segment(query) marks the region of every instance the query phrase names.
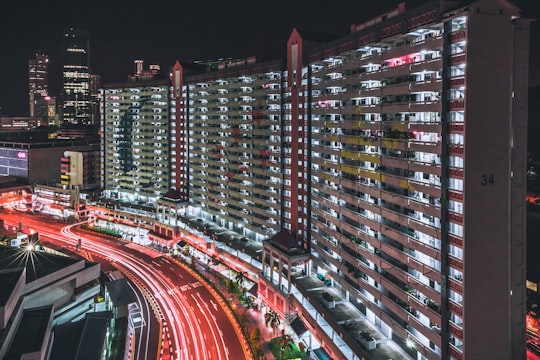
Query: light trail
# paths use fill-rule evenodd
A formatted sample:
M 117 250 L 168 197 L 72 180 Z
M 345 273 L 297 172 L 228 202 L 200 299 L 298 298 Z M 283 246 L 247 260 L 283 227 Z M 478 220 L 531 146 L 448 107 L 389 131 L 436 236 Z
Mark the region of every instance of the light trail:
M 118 264 L 140 280 L 145 280 L 145 288 L 140 288 L 146 296 L 155 301 L 158 306 L 154 309 L 161 327 L 165 320 L 167 324 L 176 323 L 181 323 L 178 312 L 174 310 L 170 303 L 166 297 L 160 299 L 153 294 L 160 294 L 164 289 L 160 286 L 159 278 L 153 268 L 124 252 L 119 250 L 96 243 L 77 234 L 71 233 L 71 228 L 80 224 L 73 224 L 62 229 L 62 234 L 76 243 L 79 238 L 85 240 L 83 244 L 84 248 L 109 259 Z M 176 359 L 178 354 L 174 349 L 179 347 L 180 343 L 182 348 L 186 348 L 185 340 L 186 334 L 178 334 L 175 327 L 173 327 L 173 341 L 169 341 L 166 330 L 162 332 L 162 342 L 166 345 L 169 350 L 173 349 L 174 353 L 165 354 L 160 352 L 160 359 Z
M 204 310 L 200 307 L 200 316 L 196 316 L 194 311 L 188 310 L 192 303 L 184 296 L 179 296 L 178 288 L 168 276 L 159 276 L 161 267 L 151 267 L 147 264 L 125 254 L 121 251 L 100 245 L 85 239 L 91 243 L 84 246 L 92 251 L 106 256 L 126 267 L 140 279 L 145 279 L 150 292 L 150 296 L 157 302 L 161 311 L 163 331 L 162 336 L 163 342 L 169 345 L 170 354 L 160 354 L 162 359 L 177 359 L 180 355 L 178 347 L 180 347 L 182 355 L 185 359 L 194 358 L 203 360 L 212 359 L 229 360 L 229 353 L 224 342 L 222 334 L 216 321 L 209 321 Z M 63 228 L 63 234 L 76 242 L 82 236 L 72 233 L 70 228 L 78 224 Z M 166 258 L 157 258 L 151 261 L 151 265 L 159 264 L 156 260 L 171 264 Z M 204 332 L 203 327 L 210 330 L 213 341 L 205 341 L 205 336 L 209 336 L 208 331 Z M 220 351 L 214 344 L 221 344 L 224 350 Z M 205 317 L 207 322 L 199 323 L 200 317 Z M 169 340 L 168 335 L 172 335 L 173 342 Z M 169 326 L 172 324 L 178 324 L 181 326 Z M 186 338 L 191 340 L 188 345 Z M 173 344 L 177 344 L 176 349 Z M 208 345 L 212 345 L 209 349 Z
M 148 301 L 143 302 L 147 308 L 151 306 L 160 326 L 160 331 L 157 358 L 163 360 L 195 359 L 208 360 L 230 360 L 230 352 L 224 338 L 224 333 L 220 326 L 215 315 L 224 310 L 215 305 L 213 300 L 204 300 L 198 290 L 193 296 L 194 288 L 203 287 L 212 293 L 208 288 L 204 287 L 197 277 L 191 282 L 180 274 L 175 274 L 181 267 L 176 262 L 161 256 L 146 262 L 141 259 L 112 246 L 119 246 L 116 242 L 106 239 L 101 243 L 72 232 L 72 228 L 85 222 L 65 226 L 61 231 L 62 236 L 45 228 L 39 230 L 40 234 L 70 246 L 76 247 L 79 239 L 82 239 L 82 253 L 88 252 L 104 258 L 123 273 L 137 286 Z M 148 349 L 149 335 L 147 330 L 145 341 L 139 336 L 137 359 L 148 360 L 148 354 L 144 354 L 144 349 Z M 178 282 L 187 283 L 179 287 Z M 241 347 L 247 359 L 246 350 Z M 237 350 L 234 359 L 238 359 Z M 215 306 L 208 306 L 208 302 Z M 146 346 L 141 344 L 146 341 Z M 225 333 L 230 334 L 228 329 Z

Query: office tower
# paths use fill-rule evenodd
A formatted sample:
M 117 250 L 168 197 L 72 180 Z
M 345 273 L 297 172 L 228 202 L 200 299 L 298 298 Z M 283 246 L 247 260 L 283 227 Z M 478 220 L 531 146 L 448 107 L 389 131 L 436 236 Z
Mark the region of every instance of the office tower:
M 91 108 L 91 123 L 99 127 L 101 117 L 100 108 L 100 96 L 99 91 L 101 87 L 101 75 L 91 74 L 90 77 L 90 86 Z
M 114 84 L 105 84 L 103 90 L 103 119 L 101 129 L 103 176 L 103 186 L 105 191 L 109 196 L 131 201 L 154 202 L 169 189 L 171 176 L 170 168 L 171 160 L 170 148 L 171 144 L 170 129 L 171 115 L 170 102 L 171 94 L 169 80 L 139 79 L 134 77 L 132 81 Z
M 63 41 L 63 124 L 93 125 L 91 111 L 90 80 L 89 47 L 89 35 L 86 30 L 74 28 L 70 28 L 65 31 Z
M 47 124 L 50 126 L 58 126 L 60 125 L 59 116 L 57 109 L 57 102 L 56 97 L 48 96 L 44 97 L 44 102 L 43 106 L 46 106 L 46 114 Z
M 46 54 L 36 53 L 35 58 L 29 60 L 29 111 L 30 117 L 39 116 L 46 116 L 46 111 L 44 114 L 40 112 L 36 114 L 36 103 L 45 98 L 48 94 L 48 83 L 47 79 L 48 73 L 48 57 Z

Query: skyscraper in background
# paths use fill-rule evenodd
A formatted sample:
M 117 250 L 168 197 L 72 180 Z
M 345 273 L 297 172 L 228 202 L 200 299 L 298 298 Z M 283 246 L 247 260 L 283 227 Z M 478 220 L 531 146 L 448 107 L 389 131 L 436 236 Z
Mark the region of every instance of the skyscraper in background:
M 36 113 L 36 103 L 40 100 L 44 99 L 48 94 L 48 57 L 46 54 L 36 53 L 34 58 L 29 60 L 29 72 L 28 76 L 29 80 L 29 114 L 31 117 L 40 115 Z
M 100 124 L 100 107 L 99 100 L 100 102 L 99 94 L 99 90 L 101 87 L 101 75 L 91 74 L 90 77 L 90 87 L 91 109 L 91 124 L 96 126 Z
M 73 124 L 86 125 L 92 125 L 91 107 L 90 84 L 89 47 L 89 35 L 86 30 L 74 28 L 69 28 L 64 32 L 63 47 L 63 125 Z

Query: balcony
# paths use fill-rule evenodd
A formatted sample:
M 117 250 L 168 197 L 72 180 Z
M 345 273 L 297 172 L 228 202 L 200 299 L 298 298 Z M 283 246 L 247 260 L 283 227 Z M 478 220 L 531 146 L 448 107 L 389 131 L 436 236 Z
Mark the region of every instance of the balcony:
M 330 289 L 321 288 L 321 281 L 315 276 L 303 276 L 293 280 L 300 293 L 291 298 L 296 307 L 303 309 L 302 316 L 309 325 L 332 346 L 340 347 L 335 340 L 344 341 L 354 353 L 371 360 L 386 360 L 390 357 L 395 358 L 406 358 L 407 356 L 381 333 L 366 317 L 363 313 L 349 303 L 343 300 L 339 294 Z M 406 338 L 408 333 L 403 322 L 399 323 L 372 303 L 355 287 L 351 287 L 345 284 L 350 293 L 357 297 L 361 303 L 378 316 L 382 317 L 401 337 Z M 381 302 L 390 309 L 407 317 L 407 313 L 385 296 L 381 295 Z M 325 292 L 330 295 L 334 303 L 334 307 L 325 306 Z M 313 310 L 304 309 L 304 301 L 313 304 Z M 338 329 L 339 337 L 328 333 L 332 329 Z M 440 336 L 432 336 L 436 343 L 440 344 Z M 364 280 L 363 285 L 370 287 Z M 428 354 L 430 350 L 423 350 Z M 340 349 L 336 349 L 338 354 Z

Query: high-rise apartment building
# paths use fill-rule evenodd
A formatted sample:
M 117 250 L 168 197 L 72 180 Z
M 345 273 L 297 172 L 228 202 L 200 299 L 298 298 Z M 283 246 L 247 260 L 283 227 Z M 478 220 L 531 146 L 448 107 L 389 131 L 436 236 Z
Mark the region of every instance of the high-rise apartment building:
M 29 113 L 30 117 L 39 116 L 46 116 L 46 106 L 45 109 L 45 113 L 36 112 L 37 103 L 44 100 L 48 93 L 48 55 L 41 53 L 36 53 L 35 58 L 29 60 L 29 76 L 28 74 L 29 81 Z
M 172 187 L 182 193 L 187 175 L 183 176 L 184 180 L 180 183 L 180 173 L 187 170 L 187 165 L 179 166 L 177 160 L 186 154 L 185 146 L 174 134 L 182 129 L 176 124 L 176 103 L 182 97 L 173 95 L 182 85 L 173 88 L 174 80 L 153 78 L 151 74 L 144 77 L 132 76 L 128 82 L 105 85 L 103 91 L 103 122 L 101 128 L 103 179 L 102 186 L 108 196 L 129 201 L 155 202 Z
M 105 88 L 105 185 L 157 197 L 160 191 L 148 192 L 143 184 L 162 184 L 161 189 L 175 188 L 171 179 L 188 166 L 189 213 L 238 233 L 262 247 L 261 264 L 238 254 L 238 262 L 260 267 L 258 289 L 264 310 L 272 309 L 307 348 L 341 359 L 525 359 L 526 150 L 529 23 L 509 1 L 470 1 L 434 1 L 406 11 L 405 4 L 375 19 L 352 26 L 349 35 L 312 47 L 311 38 L 294 29 L 287 43 L 287 58 L 283 67 L 280 62 L 238 64 L 202 74 L 182 77 L 181 67 L 176 64 L 175 105 L 168 106 L 166 85 L 135 83 Z M 161 141 L 183 141 L 187 135 L 189 148 L 180 155 L 178 146 L 166 160 L 160 148 Z M 159 116 L 165 113 L 180 122 L 187 133 L 169 132 Z M 207 246 L 209 255 L 219 255 L 224 246 Z M 171 177 L 157 178 L 162 168 L 171 169 Z M 156 223 L 166 220 L 158 214 Z M 142 159 L 154 156 L 152 163 Z
M 89 42 L 89 35 L 86 30 L 74 28 L 69 28 L 64 32 L 63 45 L 63 110 L 62 112 L 64 124 L 94 125 L 92 122 L 90 86 Z
M 187 77 L 184 104 L 188 104 L 187 111 L 189 127 L 189 185 L 190 203 L 212 221 L 224 227 L 233 229 L 249 237 L 261 240 L 280 230 L 281 196 L 281 104 L 282 75 L 280 62 L 241 68 L 232 67 L 220 73 Z

